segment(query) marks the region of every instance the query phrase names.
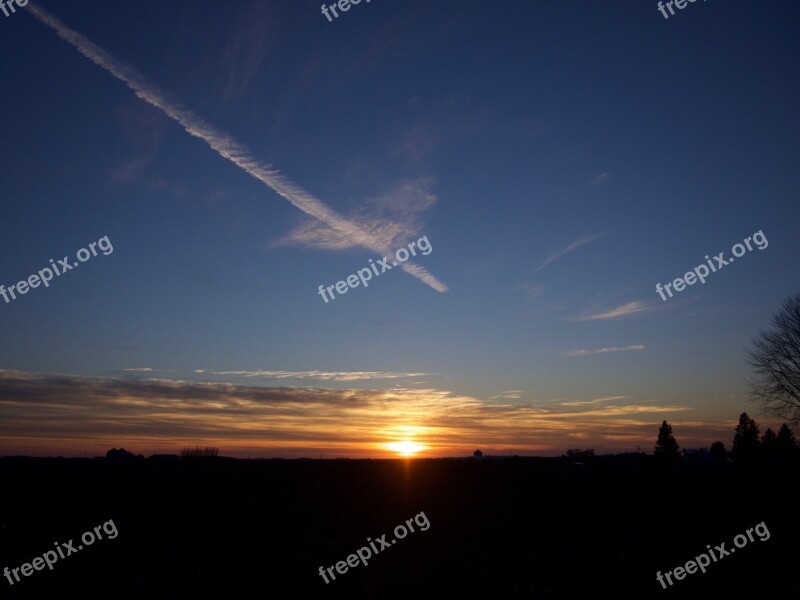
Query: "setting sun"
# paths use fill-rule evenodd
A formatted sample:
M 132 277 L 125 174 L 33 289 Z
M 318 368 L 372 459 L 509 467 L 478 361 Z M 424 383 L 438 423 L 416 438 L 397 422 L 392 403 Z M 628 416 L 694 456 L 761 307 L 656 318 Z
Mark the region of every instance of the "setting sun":
M 414 455 L 425 448 L 423 445 L 410 441 L 401 441 L 399 442 L 394 442 L 386 444 L 386 447 L 394 452 L 403 456 L 409 457 Z

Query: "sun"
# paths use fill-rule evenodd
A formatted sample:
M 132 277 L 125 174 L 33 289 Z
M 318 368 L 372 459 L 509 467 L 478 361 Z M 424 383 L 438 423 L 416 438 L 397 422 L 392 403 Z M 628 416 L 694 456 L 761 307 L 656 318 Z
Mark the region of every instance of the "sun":
M 425 449 L 426 448 L 422 445 L 412 441 L 405 440 L 396 442 L 387 443 L 385 447 L 402 456 L 410 457 Z

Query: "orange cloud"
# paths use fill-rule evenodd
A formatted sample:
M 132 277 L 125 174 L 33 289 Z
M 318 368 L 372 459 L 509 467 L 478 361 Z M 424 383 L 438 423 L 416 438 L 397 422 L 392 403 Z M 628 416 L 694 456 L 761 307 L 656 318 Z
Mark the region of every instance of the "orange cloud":
M 0 371 L 0 454 L 66 455 L 73 456 L 104 454 L 108 448 L 122 446 L 137 453 L 178 452 L 184 445 L 211 445 L 220 447 L 223 454 L 235 456 L 315 456 L 392 457 L 389 444 L 406 442 L 424 445 L 421 456 L 467 455 L 478 447 L 498 452 L 555 455 L 577 445 L 603 451 L 629 451 L 640 445 L 649 452 L 662 419 L 670 415 L 677 419 L 692 408 L 681 406 L 661 406 L 632 401 L 623 405 L 624 395 L 586 402 L 564 402 L 559 409 L 523 404 L 489 402 L 439 389 L 342 390 L 310 387 L 264 387 L 215 382 L 65 376 Z M 730 440 L 733 426 L 670 419 L 680 444 L 706 447 L 715 439 Z

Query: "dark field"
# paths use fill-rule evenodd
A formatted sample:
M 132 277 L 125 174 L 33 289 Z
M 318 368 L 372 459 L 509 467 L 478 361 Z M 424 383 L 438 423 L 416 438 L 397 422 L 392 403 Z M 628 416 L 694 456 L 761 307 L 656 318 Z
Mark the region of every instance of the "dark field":
M 679 465 L 669 468 L 652 463 L 649 457 L 597 458 L 583 467 L 562 459 L 363 461 L 271 461 L 219 460 L 161 464 L 145 461 L 123 464 L 77 459 L 0 459 L 0 567 L 16 568 L 71 538 L 77 550 L 81 534 L 113 518 L 119 537 L 100 541 L 10 586 L 4 576 L 0 582 L 3 598 L 611 598 L 735 598 L 796 597 L 800 495 L 796 465 L 773 465 L 753 472 L 733 465 Z M 735 536 L 764 521 L 771 538 L 754 542 L 662 591 L 655 573 L 670 571 L 723 542 L 730 550 Z M 391 541 L 394 527 L 424 511 L 431 528 L 415 532 L 326 585 L 318 573 L 319 566 L 333 566 L 383 534 Z

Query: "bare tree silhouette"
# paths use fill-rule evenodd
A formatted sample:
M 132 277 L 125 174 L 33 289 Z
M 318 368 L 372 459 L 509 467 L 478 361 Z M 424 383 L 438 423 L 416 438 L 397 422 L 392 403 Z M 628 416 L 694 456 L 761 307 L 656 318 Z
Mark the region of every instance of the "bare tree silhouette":
M 771 328 L 760 332 L 757 338 L 753 339 L 753 348 L 747 351 L 748 363 L 753 367 L 754 373 L 748 381 L 751 391 L 752 399 L 760 405 L 762 412 L 766 415 L 788 420 L 796 428 L 800 427 L 800 294 L 796 294 L 784 301 L 781 311 L 773 317 Z

